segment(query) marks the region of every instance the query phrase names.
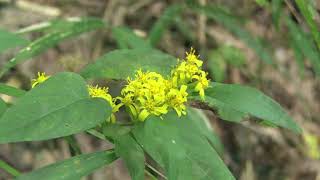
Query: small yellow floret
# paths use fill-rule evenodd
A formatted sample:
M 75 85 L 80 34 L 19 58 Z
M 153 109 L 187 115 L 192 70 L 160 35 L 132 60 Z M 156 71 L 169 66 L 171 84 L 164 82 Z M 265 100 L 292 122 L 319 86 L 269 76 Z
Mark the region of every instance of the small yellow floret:
M 170 89 L 167 95 L 167 100 L 170 107 L 174 108 L 174 109 L 180 118 L 181 114 L 186 115 L 186 109 L 185 102 L 187 102 L 187 97 L 188 93 L 186 92 L 187 88 L 187 86 L 186 85 L 182 85 L 180 89 L 180 90 L 172 88 L 173 89 Z
M 90 97 L 97 97 L 105 99 L 108 103 L 109 102 L 112 108 L 112 114 L 110 119 L 111 123 L 115 123 L 116 119 L 114 113 L 118 111 L 120 107 L 120 106 L 115 104 L 116 99 L 113 99 L 111 95 L 108 92 L 108 88 L 106 87 L 101 87 L 88 85 L 88 89 Z
M 37 85 L 42 83 L 47 80 L 50 76 L 46 76 L 44 72 L 43 73 L 39 72 L 38 73 L 37 75 L 39 76 L 35 79 L 32 79 L 31 84 L 33 89 L 36 85 Z

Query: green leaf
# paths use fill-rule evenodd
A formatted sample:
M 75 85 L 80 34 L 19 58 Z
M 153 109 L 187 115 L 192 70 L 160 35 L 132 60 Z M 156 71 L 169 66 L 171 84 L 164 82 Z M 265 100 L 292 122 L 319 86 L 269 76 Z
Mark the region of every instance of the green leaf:
M 271 4 L 272 16 L 273 23 L 278 30 L 279 26 L 279 24 L 280 20 L 279 22 L 282 13 L 282 9 L 281 5 L 282 7 L 283 0 L 272 0 Z
M 22 97 L 4 113 L 0 120 L 0 143 L 26 141 L 45 140 L 70 135 L 89 129 L 106 120 L 111 115 L 111 107 L 105 100 L 98 98 L 90 98 L 88 93 L 87 86 L 83 78 L 74 73 L 60 73 L 53 76 L 43 83 L 38 85 Z
M 17 34 L 21 34 L 33 32 L 46 32 L 50 33 L 59 31 L 60 32 L 74 28 L 73 26 L 81 26 L 85 27 L 86 26 L 89 28 L 103 25 L 103 23 L 102 19 L 91 17 L 86 17 L 82 18 L 76 17 L 70 17 L 72 18 L 60 19 L 56 19 L 42 22 L 25 27 L 21 29 L 16 32 Z
M 195 11 L 198 12 L 205 14 L 208 18 L 212 18 L 213 19 L 224 26 L 226 28 L 232 33 L 238 37 L 243 41 L 251 48 L 255 51 L 258 56 L 266 63 L 268 64 L 272 64 L 273 62 L 272 57 L 265 47 L 264 46 L 259 40 L 258 38 L 252 36 L 250 32 L 246 31 L 241 23 L 238 18 L 231 14 L 226 12 L 224 9 L 218 6 L 214 5 L 210 5 L 202 6 L 198 4 L 194 3 L 193 2 L 191 6 L 190 4 L 190 8 Z
M 279 104 L 269 97 L 265 95 L 261 92 L 253 88 L 240 85 L 232 84 L 212 83 L 211 86 L 207 89 L 206 94 L 210 102 L 210 98 L 217 100 L 219 102 L 223 103 L 223 105 L 229 108 L 242 113 L 251 115 L 260 118 L 278 126 L 289 129 L 295 132 L 300 133 L 301 129 L 291 118 Z
M 212 51 L 208 56 L 207 64 L 210 74 L 211 78 L 218 82 L 222 82 L 224 81 L 227 68 L 227 65 L 225 61 L 221 55 L 221 54 L 216 51 Z
M 150 44 L 145 41 L 145 40 L 138 36 L 130 29 L 126 27 L 116 27 L 112 28 L 112 34 L 115 39 L 117 43 L 119 48 L 124 49 L 128 49 L 133 48 L 131 49 L 140 48 L 145 48 L 143 49 L 151 48 Z
M 216 151 L 212 147 L 202 133 L 198 132 L 197 128 L 187 116 L 185 116 L 178 118 L 176 114 L 172 111 L 165 115 L 162 119 L 158 117 L 149 117 L 144 123 L 140 123 L 132 130 L 135 138 L 143 148 L 160 166 L 164 168 L 166 174 L 169 180 L 218 179 L 222 179 L 226 180 L 234 178 L 222 161 Z
M 4 75 L 9 69 L 29 59 L 42 53 L 48 49 L 54 46 L 60 42 L 68 38 L 73 37 L 85 32 L 104 27 L 105 25 L 101 20 L 93 19 L 91 20 L 85 19 L 85 21 L 75 21 L 61 29 L 60 31 L 58 30 L 48 34 L 34 41 L 24 48 L 13 58 L 5 64 L 3 68 L 1 68 L 0 75 L 0 77 Z
M 308 26 L 309 26 L 314 39 L 318 47 L 318 50 L 320 50 L 320 31 L 319 31 L 317 23 L 315 21 L 316 17 L 315 17 L 317 12 L 315 9 L 314 5 L 312 4 L 311 0 L 295 0 L 296 3 L 299 9 L 303 15 L 307 22 Z
M 17 97 L 23 96 L 26 92 L 26 91 L 10 86 L 6 85 L 7 84 L 0 83 L 0 94 L 5 94 L 10 96 Z
M 312 64 L 312 66 L 319 77 L 320 74 L 320 63 L 319 58 L 320 60 L 320 52 L 317 48 L 313 41 L 310 38 L 303 30 L 299 28 L 297 24 L 292 21 L 291 19 L 287 18 L 287 25 L 289 29 L 289 34 L 292 41 L 296 47 L 296 49 L 302 52 L 304 56 L 308 58 Z
M 245 64 L 245 58 L 246 60 L 244 53 L 239 49 L 235 47 L 227 45 L 222 45 L 224 46 L 219 47 L 219 49 L 217 50 L 225 60 L 227 63 L 235 67 L 240 67 Z
M 219 138 L 218 135 L 216 135 L 210 124 L 210 121 L 206 116 L 202 110 L 192 108 L 188 108 L 187 111 L 187 118 L 192 121 L 191 124 L 193 124 L 195 128 L 194 129 L 195 131 L 196 129 L 198 133 L 203 134 L 218 153 L 222 156 L 224 147 Z
M 0 118 L 5 111 L 6 111 L 7 107 L 6 103 L 4 102 L 2 98 L 0 98 Z
M 101 152 L 95 152 L 95 153 L 79 155 L 69 159 L 52 164 L 26 174 L 20 176 L 15 180 L 38 180 L 42 179 L 51 180 L 66 180 L 81 179 L 81 177 L 86 176 L 90 174 L 95 170 L 103 166 L 112 162 L 118 158 L 113 151 L 103 151 Z
M 163 75 L 169 75 L 172 68 L 177 62 L 176 58 L 170 55 L 161 52 L 161 51 L 149 49 L 135 49 L 129 50 L 126 49 L 122 50 L 115 50 L 106 54 L 98 59 L 93 63 L 88 65 L 81 71 L 81 75 L 86 78 L 102 78 L 121 79 L 125 79 L 128 77 L 133 77 L 136 71 L 140 69 L 144 71 L 153 71 L 159 73 Z
M 183 6 L 180 4 L 175 4 L 170 6 L 166 9 L 165 10 L 162 15 L 152 28 L 149 34 L 149 41 L 152 46 L 155 46 L 160 40 L 164 32 L 174 21 L 176 17 L 178 17 L 183 9 Z
M 128 169 L 132 179 L 135 180 L 140 180 L 144 179 L 145 165 L 144 151 L 132 136 L 130 132 L 130 128 L 124 126 L 113 124 L 109 124 L 103 128 L 103 132 L 107 137 L 111 138 L 115 145 L 115 151 L 117 155 L 123 159 Z
M 0 54 L 4 51 L 10 48 L 13 48 L 19 46 L 23 46 L 27 44 L 28 42 L 28 41 L 15 34 L 9 32 L 4 30 L 0 29 Z

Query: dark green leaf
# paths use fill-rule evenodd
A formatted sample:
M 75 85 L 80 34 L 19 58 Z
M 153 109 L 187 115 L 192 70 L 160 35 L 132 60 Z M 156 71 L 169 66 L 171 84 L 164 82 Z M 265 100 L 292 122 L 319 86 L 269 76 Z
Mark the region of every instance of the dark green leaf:
M 22 96 L 27 92 L 25 91 L 11 86 L 5 85 L 7 84 L 0 83 L 0 94 L 5 94 L 11 96 L 18 97 Z
M 170 112 L 161 119 L 158 117 L 150 117 L 143 123 L 137 124 L 133 131 L 134 136 L 139 143 L 143 148 L 160 166 L 164 168 L 166 174 L 169 180 L 173 180 L 216 179 L 221 179 L 226 180 L 234 178 L 222 161 L 216 151 L 215 151 L 201 132 L 200 134 L 197 128 L 187 116 L 179 118 L 177 116 L 174 112 Z
M 93 19 L 91 20 L 85 19 L 85 21 L 75 21 L 61 29 L 60 31 L 55 31 L 44 36 L 38 39 L 31 43 L 20 51 L 17 55 L 4 65 L 0 72 L 0 78 L 5 73 L 11 68 L 18 64 L 23 62 L 29 59 L 42 53 L 49 48 L 53 47 L 54 46 L 65 39 L 76 36 L 82 33 L 96 29 L 104 27 L 105 25 L 101 20 Z
M 122 79 L 126 79 L 129 75 L 129 77 L 133 77 L 136 71 L 140 69 L 144 71 L 153 71 L 159 73 L 163 75 L 169 75 L 172 68 L 177 62 L 176 58 L 170 55 L 161 52 L 161 51 L 149 49 L 135 49 L 129 50 L 125 49 L 123 50 L 115 50 L 106 54 L 98 59 L 93 63 L 88 65 L 81 71 L 81 75 L 86 78 L 103 78 Z
M 95 170 L 103 166 L 112 162 L 118 158 L 113 151 L 101 151 L 103 152 L 98 152 L 76 156 L 72 158 L 52 164 L 26 174 L 20 176 L 15 180 L 38 180 L 42 179 L 51 180 L 70 180 L 81 179 L 81 177 L 86 176 L 90 174 Z
M 195 127 L 194 130 L 195 132 L 197 129 L 197 133 L 203 134 L 209 141 L 217 152 L 221 155 L 223 154 L 223 145 L 218 137 L 213 130 L 210 124 L 210 121 L 206 116 L 202 110 L 192 108 L 188 108 L 187 113 L 188 119 L 192 121 L 191 124 Z
M 0 54 L 5 50 L 19 46 L 23 46 L 27 44 L 28 42 L 28 41 L 15 34 L 8 32 L 4 30 L 0 29 Z
M 308 0 L 295 0 L 296 3 L 299 9 L 302 13 L 307 22 L 308 26 L 309 26 L 314 39 L 317 45 L 318 45 L 318 49 L 320 50 L 320 31 L 319 31 L 317 23 L 315 21 L 315 15 L 317 12 L 315 9 L 314 4 L 313 6 L 312 1 Z
M 1 99 L 3 98 L 0 98 L 0 118 L 5 111 L 6 111 L 7 107 L 6 103 Z
M 107 124 L 109 125 L 105 126 L 103 130 L 105 135 L 110 138 L 111 138 L 115 145 L 115 151 L 117 155 L 123 159 L 130 173 L 132 179 L 135 180 L 144 180 L 145 164 L 144 151 L 132 136 L 130 132 L 130 127 L 113 124 Z
M 206 94 L 207 97 L 217 100 L 219 102 L 223 103 L 223 105 L 229 108 L 240 112 L 245 114 L 249 114 L 253 116 L 257 117 L 284 128 L 287 128 L 295 132 L 300 133 L 301 129 L 291 118 L 279 104 L 269 97 L 265 95 L 261 92 L 253 88 L 240 85 L 233 84 L 212 83 L 210 88 L 207 89 Z
M 278 27 L 279 29 L 279 21 L 281 16 L 282 10 L 282 6 L 281 8 L 283 1 L 284 0 L 272 0 L 271 5 L 272 13 L 272 17 L 273 23 L 277 29 Z
M 201 6 L 195 3 L 194 2 L 190 9 L 196 10 L 194 11 L 200 12 L 206 15 L 206 16 L 215 20 L 219 23 L 221 24 L 231 32 L 241 39 L 243 41 L 251 48 L 255 51 L 258 56 L 266 63 L 268 64 L 272 64 L 273 62 L 272 57 L 261 42 L 257 38 L 253 37 L 251 33 L 245 30 L 242 24 L 238 19 L 238 18 L 229 13 L 228 13 L 220 7 L 213 5 L 211 5 Z
M 135 34 L 131 29 L 124 27 L 116 27 L 112 28 L 112 34 L 115 39 L 117 43 L 119 48 L 126 49 L 130 49 L 130 48 L 134 49 L 139 48 L 145 48 L 143 49 L 151 48 L 150 44 L 148 43 L 143 39 Z
M 83 78 L 76 74 L 72 73 L 60 73 L 51 77 L 43 83 L 38 85 L 22 97 L 4 113 L 0 120 L 0 143 L 24 141 L 45 140 L 74 134 L 93 127 L 107 119 L 111 113 L 111 107 L 105 100 L 98 98 L 90 98 L 88 93 L 87 86 Z
M 184 7 L 180 4 L 176 4 L 169 6 L 163 13 L 162 15 L 152 28 L 149 34 L 149 40 L 152 46 L 155 46 L 160 40 L 165 30 L 173 23 L 175 18 L 180 15 L 181 12 L 183 8 Z
M 304 55 L 306 57 L 310 60 L 315 71 L 318 76 L 320 75 L 320 53 L 317 49 L 316 45 L 314 43 L 306 33 L 298 27 L 296 23 L 295 23 L 290 19 L 288 17 L 287 22 L 287 23 L 289 30 L 289 34 L 292 41 L 296 47 L 296 49 L 299 49 Z

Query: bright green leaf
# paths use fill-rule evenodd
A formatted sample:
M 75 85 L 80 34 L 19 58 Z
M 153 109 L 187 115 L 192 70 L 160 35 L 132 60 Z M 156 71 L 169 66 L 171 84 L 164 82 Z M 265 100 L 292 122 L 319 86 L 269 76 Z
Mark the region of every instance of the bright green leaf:
M 155 46 L 160 40 L 165 30 L 174 22 L 175 18 L 179 16 L 183 8 L 184 7 L 180 5 L 182 4 L 175 4 L 170 6 L 163 12 L 163 13 L 161 17 L 159 19 L 153 26 L 149 34 L 149 40 L 152 46 Z
M 176 58 L 170 55 L 161 52 L 161 51 L 149 49 L 135 49 L 129 50 L 126 49 L 122 50 L 115 50 L 106 54 L 98 59 L 93 63 L 88 65 L 81 71 L 81 75 L 86 78 L 102 78 L 121 79 L 125 79 L 128 77 L 133 77 L 136 71 L 140 69 L 144 71 L 153 71 L 159 73 L 163 75 L 169 75 L 172 68 L 177 62 Z
M 291 118 L 279 104 L 269 97 L 265 95 L 261 92 L 253 88 L 240 85 L 233 84 L 212 83 L 210 88 L 207 89 L 206 93 L 206 97 L 214 99 L 221 103 L 225 106 L 236 111 L 238 111 L 245 114 L 249 114 L 253 116 L 257 117 L 284 128 L 287 128 L 295 132 L 300 133 L 301 129 Z
M 148 43 L 143 39 L 135 34 L 131 29 L 124 27 L 115 27 L 113 28 L 112 29 L 112 34 L 117 43 L 119 48 L 124 49 L 128 49 L 133 48 L 131 49 L 141 48 L 148 49 L 146 48 L 151 48 L 150 44 Z
M 113 151 L 104 151 L 100 152 L 95 152 L 95 153 L 79 155 L 69 159 L 52 164 L 26 174 L 20 176 L 15 180 L 38 180 L 42 179 L 51 180 L 70 180 L 81 179 L 81 177 L 86 176 L 90 174 L 95 170 L 104 166 L 105 165 L 110 163 L 117 159 L 117 157 Z
M 7 84 L 0 83 L 0 94 L 5 94 L 11 96 L 18 97 L 22 96 L 27 92 L 25 91 L 11 86 L 5 85 Z
M 9 32 L 4 30 L 0 29 L 0 54 L 5 50 L 19 46 L 23 46 L 27 44 L 28 42 L 28 41 L 15 34 Z
M 225 180 L 234 179 L 234 178 L 216 152 L 209 143 L 207 139 L 197 130 L 197 126 L 185 116 L 178 118 L 176 114 L 171 111 L 161 119 L 158 117 L 149 117 L 144 123 L 140 123 L 134 128 L 133 133 L 135 138 L 143 148 L 160 166 L 164 168 L 166 175 L 169 180 L 189 180 L 199 179 L 197 180 L 206 179 L 221 179 Z
M 111 115 L 111 107 L 105 100 L 98 98 L 90 98 L 88 93 L 87 86 L 83 78 L 76 74 L 72 73 L 60 73 L 53 76 L 43 83 L 37 86 L 27 93 L 22 97 L 4 113 L 0 120 L 0 143 L 26 141 L 45 140 L 70 135 L 89 129 L 106 120 Z
M 75 21 L 59 31 L 58 30 L 48 34 L 34 41 L 24 48 L 13 58 L 5 64 L 3 68 L 1 68 L 0 75 L 0 77 L 4 75 L 9 69 L 29 59 L 42 53 L 46 50 L 56 45 L 60 42 L 68 38 L 73 37 L 85 32 L 104 27 L 105 25 L 101 20 L 93 19 L 88 21 L 88 19 L 85 19 L 85 21 Z

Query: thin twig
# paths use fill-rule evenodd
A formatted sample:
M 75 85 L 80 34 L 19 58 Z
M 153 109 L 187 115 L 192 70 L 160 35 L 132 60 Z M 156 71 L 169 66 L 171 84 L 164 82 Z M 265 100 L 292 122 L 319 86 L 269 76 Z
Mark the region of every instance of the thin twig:
M 299 24 L 303 24 L 303 21 L 301 17 L 300 17 L 298 13 L 294 7 L 289 1 L 290 0 L 284 0 L 288 7 L 291 13 L 292 13 L 299 23 Z

